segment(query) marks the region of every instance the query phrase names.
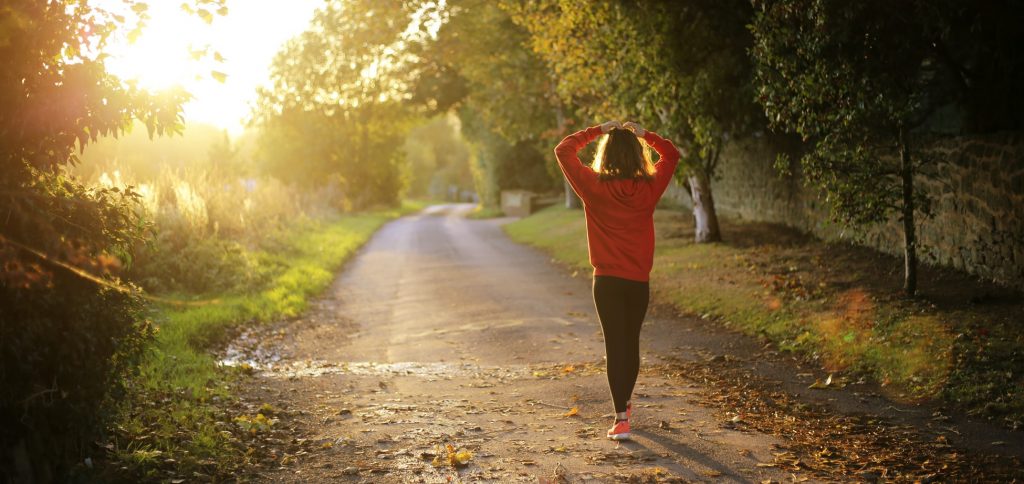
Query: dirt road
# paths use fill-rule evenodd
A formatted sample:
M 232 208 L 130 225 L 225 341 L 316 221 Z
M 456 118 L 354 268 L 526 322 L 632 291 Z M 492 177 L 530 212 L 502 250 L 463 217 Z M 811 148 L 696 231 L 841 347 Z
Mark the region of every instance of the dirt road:
M 761 372 L 795 372 L 784 362 L 771 360 L 758 342 L 701 326 L 699 320 L 683 324 L 676 315 L 656 310 L 647 319 L 642 340 L 643 366 L 635 394 L 634 441 L 620 444 L 604 439 L 612 411 L 603 366 L 603 342 L 590 294 L 590 274 L 567 275 L 540 253 L 509 241 L 500 229 L 501 220 L 465 220 L 471 205 L 442 205 L 385 225 L 346 267 L 328 293 L 303 318 L 241 338 L 262 343 L 244 353 L 255 360 L 257 373 L 244 397 L 250 406 L 277 419 L 272 461 L 255 472 L 256 480 L 298 482 L 335 480 L 361 482 L 539 481 L 543 482 L 784 481 L 822 479 L 822 472 L 809 472 L 789 440 L 749 424 L 761 412 L 744 406 L 753 396 L 727 401 L 718 387 L 736 384 L 714 379 L 753 364 Z M 839 397 L 831 394 L 821 398 L 849 411 L 877 404 L 878 398 L 867 392 Z M 768 382 L 766 386 L 806 388 L 806 382 Z M 730 367 L 698 376 L 694 362 L 704 371 L 717 365 Z M 913 418 L 914 410 L 898 410 L 900 418 Z

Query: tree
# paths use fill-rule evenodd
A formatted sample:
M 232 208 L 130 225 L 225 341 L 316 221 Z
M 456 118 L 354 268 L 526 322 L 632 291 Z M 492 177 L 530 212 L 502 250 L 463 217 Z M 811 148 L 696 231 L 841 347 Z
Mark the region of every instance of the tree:
M 540 191 L 549 191 L 561 177 L 549 154 L 567 120 L 560 118 L 561 108 L 558 98 L 553 95 L 553 82 L 548 68 L 540 58 L 524 46 L 529 38 L 529 33 L 514 23 L 507 13 L 493 2 L 482 0 L 457 0 L 446 2 L 435 38 L 410 48 L 418 60 L 413 73 L 414 83 L 413 102 L 438 111 L 454 109 L 462 121 L 462 131 L 474 147 L 474 171 L 478 190 L 485 205 L 497 205 L 500 189 L 521 188 Z
M 145 24 L 147 4 L 126 0 L 123 14 L 99 8 L 83 0 L 48 1 L 12 0 L 0 7 L 0 56 L 5 62 L 0 74 L 0 210 L 4 215 L 0 220 L 0 319 L 0 388 L 0 479 L 18 481 L 53 481 L 67 470 L 66 461 L 79 458 L 104 420 L 102 401 L 117 390 L 151 332 L 136 292 L 116 277 L 118 267 L 131 263 L 132 249 L 146 235 L 134 209 L 136 196 L 131 190 L 86 187 L 65 171 L 77 161 L 77 153 L 100 135 L 120 135 L 138 119 L 152 135 L 181 132 L 181 104 L 189 97 L 182 90 L 150 94 L 107 73 L 102 54 L 112 34 L 138 30 Z M 222 1 L 194 0 L 188 4 L 205 13 L 223 8 Z
M 410 88 L 404 75 L 409 61 L 406 44 L 418 41 L 423 35 L 413 18 L 420 9 L 413 2 L 352 0 L 336 0 L 317 11 L 309 29 L 288 43 L 276 57 L 271 68 L 272 87 L 260 90 L 254 121 L 263 133 L 261 145 L 267 171 L 286 180 L 314 186 L 333 180 L 340 183 L 344 199 L 339 201 L 342 206 L 354 208 L 396 203 L 402 187 L 402 141 L 415 113 L 407 108 L 406 101 Z M 306 169 L 295 170 L 297 165 Z
M 904 238 L 904 291 L 912 296 L 917 290 L 917 238 L 914 224 L 918 214 L 928 215 L 927 197 L 915 189 L 915 177 L 921 176 L 920 165 L 928 161 L 918 153 L 916 139 L 926 131 L 929 118 L 937 109 L 977 98 L 977 90 L 999 85 L 1005 95 L 1007 86 L 982 63 L 1005 56 L 1008 78 L 1021 79 L 1021 57 L 1014 43 L 998 36 L 973 34 L 1007 22 L 994 21 L 993 10 L 1013 19 L 1012 11 L 1020 15 L 1021 7 L 1011 2 L 981 5 L 951 1 L 912 1 L 824 2 L 816 0 L 776 0 L 756 2 L 757 12 L 751 28 L 757 42 L 752 50 L 759 87 L 757 97 L 773 128 L 797 132 L 809 145 L 800 162 L 806 181 L 824 191 L 835 219 L 850 226 L 884 222 L 894 213 L 902 223 Z M 1019 98 L 1008 96 L 1008 102 L 1020 106 Z
M 672 137 L 683 149 L 682 176 L 693 200 L 697 242 L 721 240 L 711 187 L 725 142 L 749 132 L 761 122 L 752 99 L 752 73 L 746 51 L 753 42 L 745 27 L 751 15 L 750 3 L 739 0 L 724 1 L 588 2 L 580 0 L 549 0 L 525 4 L 507 3 L 514 18 L 532 33 L 532 47 L 554 68 L 560 98 L 581 108 L 581 116 L 593 119 L 630 118 Z

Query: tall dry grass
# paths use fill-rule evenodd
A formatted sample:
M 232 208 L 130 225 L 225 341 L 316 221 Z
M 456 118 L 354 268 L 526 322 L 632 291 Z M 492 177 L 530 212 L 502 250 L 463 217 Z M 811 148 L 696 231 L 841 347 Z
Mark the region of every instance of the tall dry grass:
M 331 187 L 308 193 L 269 177 L 252 177 L 240 176 L 207 166 L 163 168 L 154 179 L 141 179 L 133 175 L 130 166 L 117 166 L 116 160 L 95 173 L 93 183 L 107 187 L 132 188 L 139 194 L 138 209 L 153 231 L 151 242 L 136 250 L 127 275 L 150 291 L 192 294 L 229 291 L 257 285 L 269 269 L 260 259 L 260 247 L 269 244 L 288 227 L 321 219 L 333 213 Z

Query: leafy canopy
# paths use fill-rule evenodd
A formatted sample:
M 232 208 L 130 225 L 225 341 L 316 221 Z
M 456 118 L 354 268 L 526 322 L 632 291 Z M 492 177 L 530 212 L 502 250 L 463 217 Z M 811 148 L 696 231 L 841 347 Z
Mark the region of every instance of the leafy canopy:
M 683 161 L 691 168 L 712 171 L 723 139 L 746 132 L 758 119 L 751 98 L 751 75 L 746 50 L 752 41 L 744 27 L 751 11 L 749 3 L 741 1 L 649 2 L 591 2 L 580 0 L 546 0 L 522 4 L 514 2 L 505 4 L 517 21 L 528 29 L 532 37 L 531 47 L 553 68 L 559 96 L 567 103 L 580 107 L 581 115 L 592 119 L 629 118 L 669 135 L 689 149 Z
M 433 15 L 429 5 L 421 6 L 416 2 L 391 1 L 335 0 L 318 10 L 308 30 L 288 43 L 276 57 L 271 68 L 272 87 L 260 90 L 253 123 L 262 129 L 261 144 L 268 172 L 283 179 L 314 186 L 334 181 L 341 187 L 340 205 L 358 209 L 372 204 L 395 204 L 401 188 L 402 140 L 415 113 L 406 106 L 410 88 L 406 74 L 411 59 L 406 47 L 428 35 L 423 26 Z M 294 170 L 297 163 L 307 169 Z
M 884 221 L 903 204 L 903 189 L 895 153 L 901 130 L 907 132 L 920 126 L 937 107 L 949 102 L 954 94 L 948 71 L 937 56 L 936 44 L 942 19 L 929 15 L 935 2 L 828 2 L 813 0 L 758 1 L 758 10 L 751 29 L 757 39 L 752 54 L 759 86 L 757 97 L 772 127 L 798 133 L 809 145 L 809 151 L 800 159 L 807 182 L 822 187 L 837 220 L 858 224 Z

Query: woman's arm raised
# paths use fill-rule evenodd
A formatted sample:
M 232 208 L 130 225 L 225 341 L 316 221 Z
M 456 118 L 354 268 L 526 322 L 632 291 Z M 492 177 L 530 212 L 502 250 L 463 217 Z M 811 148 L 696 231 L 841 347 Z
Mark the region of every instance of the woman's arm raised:
M 597 174 L 591 169 L 583 164 L 578 157 L 578 151 L 601 135 L 614 128 L 621 127 L 619 121 L 610 121 L 600 125 L 587 128 L 576 132 L 567 136 L 558 144 L 554 150 L 556 158 L 563 173 L 576 193 L 582 199 L 586 198 L 584 192 L 589 192 L 588 187 L 597 182 Z
M 678 150 L 671 141 L 665 139 L 633 122 L 628 122 L 623 125 L 624 128 L 632 130 L 637 136 L 645 140 L 659 155 L 659 160 L 655 165 L 656 170 L 655 179 L 655 192 L 659 197 L 664 192 L 674 173 L 681 155 Z

